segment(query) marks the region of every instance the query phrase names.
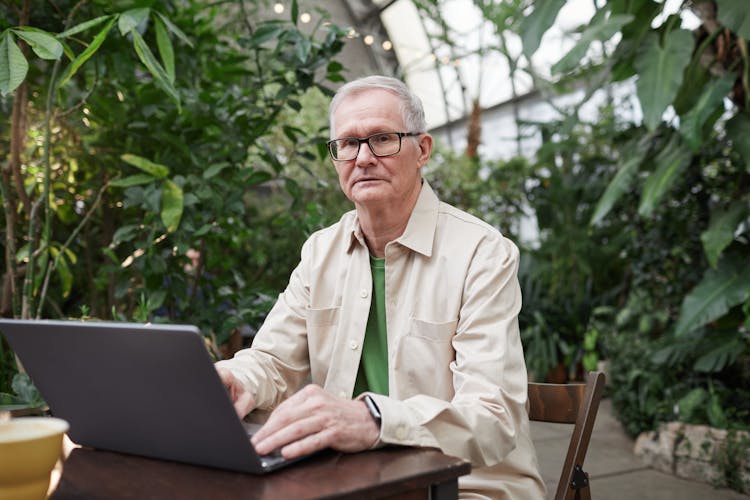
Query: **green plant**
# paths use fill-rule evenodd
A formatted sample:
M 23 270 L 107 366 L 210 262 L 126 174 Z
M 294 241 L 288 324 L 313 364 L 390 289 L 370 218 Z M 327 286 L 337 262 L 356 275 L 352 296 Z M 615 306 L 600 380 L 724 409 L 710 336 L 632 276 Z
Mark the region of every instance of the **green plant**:
M 265 20 L 260 17 L 262 1 L 220 5 L 198 0 L 179 2 L 68 2 L 31 8 L 30 0 L 0 4 L 0 28 L 7 48 L 11 40 L 30 58 L 20 33 L 45 31 L 43 41 L 57 40 L 65 49 L 59 60 L 35 60 L 23 79 L 13 70 L 12 86 L 0 78 L 3 94 L 0 110 L 26 110 L 24 118 L 11 111 L 0 125 L 0 154 L 9 159 L 2 172 L 5 275 L 0 313 L 5 316 L 62 317 L 84 315 L 105 319 L 195 323 L 220 344 L 239 328 L 253 330 L 262 319 L 298 258 L 301 241 L 313 230 L 330 221 L 341 203 L 315 198 L 315 171 L 322 170 L 326 122 L 320 118 L 330 92 L 323 82 L 341 80 L 342 65 L 333 60 L 343 46 L 344 33 L 319 12 L 317 25 L 300 30 L 296 1 L 289 17 Z M 8 391 L 16 366 L 11 352 L 2 344 L 0 391 Z M 309 123 L 298 121 L 303 102 L 319 111 Z M 0 58 L 0 73 L 18 64 L 17 51 L 12 60 Z
M 615 273 L 621 286 L 608 296 L 598 295 L 599 304 L 625 310 L 603 335 L 603 347 L 612 364 L 610 392 L 621 419 L 631 433 L 653 428 L 660 421 L 676 418 L 675 407 L 691 420 L 730 426 L 747 426 L 747 405 L 734 396 L 749 381 L 745 367 L 750 345 L 747 328 L 750 296 L 750 232 L 750 153 L 746 139 L 750 125 L 750 62 L 747 45 L 750 32 L 742 14 L 745 2 L 734 0 L 681 2 L 670 16 L 665 13 L 666 3 L 650 0 L 609 0 L 596 3 L 596 11 L 590 22 L 571 33 L 575 44 L 552 68 L 552 78 L 547 82 L 530 65 L 522 66 L 547 96 L 579 90 L 571 104 L 553 106 L 563 117 L 552 122 L 545 136 L 545 124 L 540 124 L 543 144 L 537 156 L 550 171 L 550 185 L 564 168 L 567 156 L 578 169 L 592 173 L 584 194 L 575 197 L 556 196 L 547 204 L 530 201 L 539 216 L 543 250 L 546 228 L 560 218 L 558 233 L 567 235 L 572 242 L 560 242 L 552 253 L 539 252 L 538 273 L 577 283 L 575 267 L 566 273 L 555 267 L 567 255 L 576 255 L 587 264 L 595 262 L 596 275 Z M 545 32 L 552 26 L 564 2 L 535 2 L 532 8 L 518 11 L 524 57 L 530 61 Z M 585 125 L 600 133 L 605 148 L 597 169 L 588 170 L 576 155 L 592 140 L 569 141 L 570 131 Z M 591 259 L 598 252 L 565 251 L 582 241 L 611 247 L 611 261 Z M 582 117 L 581 108 L 603 87 L 605 110 L 592 120 Z M 551 306 L 590 290 L 579 283 L 560 298 L 554 296 L 555 287 L 539 286 L 542 298 L 555 297 Z M 683 28 L 681 18 L 689 9 L 702 23 L 693 33 Z M 560 327 L 567 323 L 548 313 L 527 324 Z M 637 104 L 631 117 L 619 115 L 613 128 L 610 109 L 626 110 L 632 96 Z M 581 324 L 587 325 L 585 311 L 567 305 Z M 577 343 L 592 331 L 578 326 Z M 596 240 L 607 231 L 613 239 Z M 583 220 L 569 217 L 583 211 Z M 626 95 L 634 83 L 634 96 Z
M 727 486 L 737 491 L 744 493 L 750 492 L 750 482 L 746 479 L 750 474 L 750 433 L 731 430 L 727 435 L 720 447 L 716 450 L 712 460 L 716 463 L 723 474 L 723 478 Z

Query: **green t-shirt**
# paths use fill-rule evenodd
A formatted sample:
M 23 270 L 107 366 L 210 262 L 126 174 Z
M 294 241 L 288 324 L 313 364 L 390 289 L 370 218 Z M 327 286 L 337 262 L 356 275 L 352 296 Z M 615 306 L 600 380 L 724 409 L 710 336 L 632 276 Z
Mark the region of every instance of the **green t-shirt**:
M 371 305 L 366 330 L 361 360 L 354 391 L 355 396 L 363 392 L 368 391 L 385 395 L 389 395 L 388 374 L 388 358 L 386 312 L 385 295 L 385 259 L 370 256 L 373 287 Z

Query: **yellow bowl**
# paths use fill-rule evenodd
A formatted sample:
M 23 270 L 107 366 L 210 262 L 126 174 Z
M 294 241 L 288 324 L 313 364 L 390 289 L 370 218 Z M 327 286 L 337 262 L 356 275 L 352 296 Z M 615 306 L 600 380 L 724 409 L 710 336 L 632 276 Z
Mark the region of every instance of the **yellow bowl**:
M 62 452 L 62 437 L 69 427 L 67 422 L 61 419 L 50 417 L 21 417 L 0 423 L 0 500 L 36 500 L 45 498 L 49 487 L 50 474 Z

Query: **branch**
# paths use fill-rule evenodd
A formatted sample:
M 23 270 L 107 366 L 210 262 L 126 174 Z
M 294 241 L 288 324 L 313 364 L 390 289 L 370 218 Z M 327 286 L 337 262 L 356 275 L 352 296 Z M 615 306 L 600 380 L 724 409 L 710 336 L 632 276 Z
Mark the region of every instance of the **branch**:
M 40 200 L 44 202 L 44 227 L 43 225 L 45 248 L 49 243 L 51 228 L 50 186 L 51 176 L 51 163 L 50 159 L 52 110 L 59 71 L 61 64 L 61 58 L 58 58 L 55 62 L 50 76 L 45 107 L 43 155 L 44 176 L 42 194 Z M 24 284 L 24 293 L 22 309 L 22 318 L 26 318 L 32 309 L 33 281 L 35 270 L 34 256 L 31 251 L 35 240 L 31 238 L 36 234 L 36 220 L 35 213 L 37 206 L 36 201 L 29 219 L 29 243 L 30 247 L 29 268 Z M 69 28 L 76 12 L 87 0 L 80 0 L 70 11 L 65 22 L 65 29 Z M 40 296 L 41 302 L 38 310 L 41 310 L 41 304 L 44 296 Z
M 23 209 L 28 213 L 31 204 L 30 199 L 24 188 L 23 177 L 21 169 L 21 155 L 23 139 L 26 135 L 26 127 L 25 110 L 28 100 L 27 87 L 27 83 L 25 80 L 15 92 L 11 118 L 10 150 L 8 167 L 12 174 L 16 193 L 20 201 L 23 205 Z
M 6 274 L 9 278 L 10 295 L 12 302 L 13 317 L 17 313 L 18 297 L 16 286 L 16 272 L 15 257 L 16 253 L 15 240 L 15 226 L 16 224 L 14 204 L 10 197 L 10 184 L 9 173 L 4 170 L 0 184 L 0 191 L 2 192 L 3 204 L 3 209 L 5 217 L 6 237 L 5 254 L 6 270 Z
M 244 0 L 240 0 L 239 4 L 242 14 L 243 25 L 244 23 L 251 37 L 254 31 L 254 30 L 252 26 L 249 21 L 249 16 L 247 12 L 244 4 Z
M 45 274 L 43 287 L 39 298 L 36 319 L 40 318 L 43 306 L 45 301 L 51 274 L 55 271 L 59 260 L 86 224 L 100 204 L 104 193 L 109 186 L 110 182 L 106 182 L 100 189 L 94 202 L 87 212 L 84 217 L 65 242 L 60 248 L 58 253 L 53 261 L 49 263 Z
M 23 149 L 23 141 L 26 134 L 26 107 L 28 100 L 27 90 L 28 86 L 25 80 L 15 92 L 11 117 L 10 150 L 8 166 L 13 176 L 17 196 L 23 205 L 24 210 L 28 212 L 30 208 L 30 200 L 24 189 L 23 180 L 21 169 L 21 152 Z M 19 26 L 26 26 L 29 24 L 30 12 L 30 0 L 25 0 L 19 12 Z M 23 41 L 19 46 L 24 57 L 26 57 L 28 50 L 28 45 Z
M 16 6 L 12 4 L 7 0 L 3 0 L 2 2 L 5 6 L 13 11 L 18 18 L 22 17 L 21 16 L 21 10 Z
M 34 264 L 37 253 L 30 250 L 34 247 L 36 238 L 36 225 L 34 222 L 36 218 L 36 214 L 44 199 L 43 197 L 39 197 L 33 204 L 30 211 L 29 218 L 28 238 L 29 252 L 27 271 L 24 280 L 21 314 L 21 319 L 29 319 L 29 313 L 32 307 L 31 303 L 33 292 L 34 274 L 35 266 Z
M 67 109 L 60 112 L 56 112 L 54 117 L 56 120 L 64 117 L 86 104 L 88 99 L 93 93 L 94 90 L 98 84 L 98 79 L 99 73 L 98 68 L 94 63 L 95 73 L 94 79 L 91 86 L 87 91 L 85 95 L 80 99 L 78 103 L 74 105 Z

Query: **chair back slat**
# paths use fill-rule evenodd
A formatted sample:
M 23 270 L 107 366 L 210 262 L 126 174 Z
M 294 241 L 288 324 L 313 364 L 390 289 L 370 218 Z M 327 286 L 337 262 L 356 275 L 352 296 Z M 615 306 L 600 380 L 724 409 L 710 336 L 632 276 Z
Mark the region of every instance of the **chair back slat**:
M 528 387 L 530 404 L 529 413 L 530 420 L 557 423 L 574 424 L 584 398 L 586 384 L 563 384 L 529 383 Z
M 588 475 L 584 473 L 586 479 L 584 488 L 574 489 L 572 485 L 576 466 L 582 469 L 600 401 L 603 394 L 605 378 L 602 372 L 588 372 L 586 376 L 586 384 L 562 384 L 528 383 L 529 416 L 530 420 L 545 422 L 575 424 L 555 496 L 555 500 L 574 500 L 577 491 L 581 499 L 591 499 Z

